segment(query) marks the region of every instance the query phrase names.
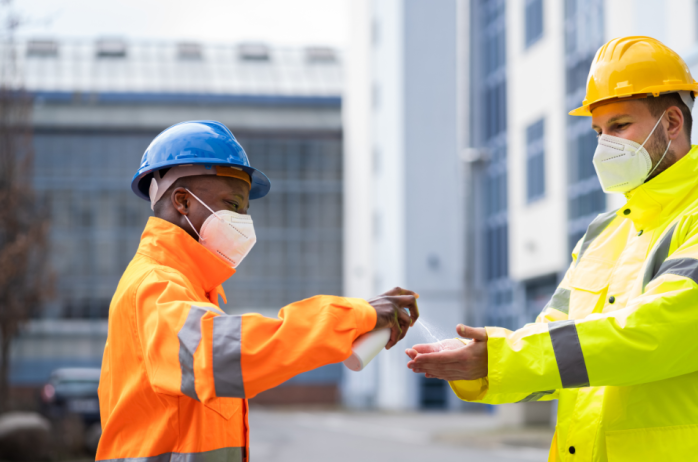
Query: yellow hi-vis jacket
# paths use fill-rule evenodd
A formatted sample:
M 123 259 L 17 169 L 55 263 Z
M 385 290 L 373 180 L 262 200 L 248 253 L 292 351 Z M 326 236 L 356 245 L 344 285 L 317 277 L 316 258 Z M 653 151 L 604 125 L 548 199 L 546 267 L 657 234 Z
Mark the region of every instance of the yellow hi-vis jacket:
M 585 235 L 573 251 L 573 261 L 558 289 L 535 322 L 513 332 L 503 328 L 487 327 L 489 376 L 481 380 L 451 382 L 452 389 L 461 399 L 493 404 L 558 399 L 558 421 L 549 457 L 549 461 L 698 461 L 698 146 L 694 146 L 687 155 L 663 173 L 627 194 L 627 203 L 617 211 L 599 215 L 589 226 Z

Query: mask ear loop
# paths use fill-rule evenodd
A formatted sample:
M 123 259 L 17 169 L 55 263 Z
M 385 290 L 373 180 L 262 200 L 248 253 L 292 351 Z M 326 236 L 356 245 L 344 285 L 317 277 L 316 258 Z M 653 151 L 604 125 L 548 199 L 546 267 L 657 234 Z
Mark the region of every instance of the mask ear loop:
M 654 167 L 648 174 L 645 178 L 645 179 L 650 177 L 651 175 L 657 168 L 661 163 L 666 155 L 668 151 L 671 144 L 672 140 L 669 140 L 669 142 L 665 151 L 663 155 L 660 159 L 659 161 Z
M 645 179 L 649 178 L 651 175 L 657 168 L 661 163 L 665 157 L 668 151 L 671 144 L 672 140 L 670 140 L 665 151 L 659 161 L 646 176 Z M 665 110 L 660 117 L 652 130 L 646 139 L 643 143 L 640 148 L 643 148 L 652 135 L 655 130 L 658 126 L 667 110 Z
M 184 215 L 185 218 L 200 240 L 205 240 L 198 232 L 186 215 Z
M 216 212 L 215 212 L 207 205 L 202 201 L 194 194 L 187 188 L 183 188 L 188 192 L 198 201 L 205 207 L 215 216 L 220 220 L 221 219 Z M 192 228 L 200 240 L 206 240 L 199 233 L 188 218 L 188 216 L 184 215 L 185 218 Z
M 639 152 L 639 149 L 643 148 L 644 146 L 648 141 L 649 140 L 661 121 L 663 117 L 666 112 L 666 110 L 665 110 L 660 117 L 652 130 L 646 139 L 638 149 L 636 152 Z

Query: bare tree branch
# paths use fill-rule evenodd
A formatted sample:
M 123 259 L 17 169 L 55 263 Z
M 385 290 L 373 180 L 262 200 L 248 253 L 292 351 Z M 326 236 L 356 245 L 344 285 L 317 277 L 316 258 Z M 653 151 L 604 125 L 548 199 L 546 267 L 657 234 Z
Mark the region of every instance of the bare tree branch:
M 0 413 L 8 407 L 8 383 L 10 351 L 12 340 L 26 321 L 39 310 L 42 303 L 52 295 L 53 276 L 48 266 L 48 243 L 49 221 L 45 198 L 38 197 L 33 188 L 33 175 L 34 157 L 32 135 L 32 97 L 23 89 L 18 73 L 16 58 L 16 47 L 12 37 L 20 20 L 11 13 L 5 15 L 6 40 L 0 42 L 0 66 L 4 70 L 0 74 L 0 203 L 3 209 L 0 220 Z M 0 9 L 11 3 L 4 0 Z

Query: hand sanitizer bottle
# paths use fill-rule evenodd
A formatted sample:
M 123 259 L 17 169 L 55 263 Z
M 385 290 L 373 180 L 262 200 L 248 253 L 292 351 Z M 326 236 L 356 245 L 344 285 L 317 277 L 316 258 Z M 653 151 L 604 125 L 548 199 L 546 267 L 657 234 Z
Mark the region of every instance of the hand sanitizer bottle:
M 369 332 L 358 337 L 352 345 L 352 355 L 344 361 L 346 367 L 353 371 L 362 371 L 370 361 L 385 347 L 389 340 L 391 332 L 390 328 L 385 328 L 375 331 Z

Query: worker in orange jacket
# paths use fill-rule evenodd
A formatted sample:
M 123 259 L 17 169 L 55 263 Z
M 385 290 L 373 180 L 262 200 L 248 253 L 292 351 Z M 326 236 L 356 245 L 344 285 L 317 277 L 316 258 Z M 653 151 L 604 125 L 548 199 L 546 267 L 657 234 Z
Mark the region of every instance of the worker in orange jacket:
M 389 327 L 392 333 L 386 349 L 401 340 L 418 316 L 415 293 L 397 288 L 372 300 L 321 295 L 285 306 L 274 319 L 255 314 L 228 316 L 218 306 L 219 295 L 226 301 L 220 284 L 233 275 L 256 241 L 252 220 L 247 214 L 249 200 L 264 197 L 271 187 L 266 175 L 250 166 L 246 154 L 231 132 L 219 122 L 199 121 L 179 123 L 159 134 L 147 149 L 131 186 L 136 194 L 150 201 L 154 212 L 143 233 L 138 251 L 121 278 L 110 307 L 108 337 L 103 359 L 99 393 L 103 432 L 95 459 L 141 462 L 190 461 L 240 462 L 249 460 L 248 399 L 303 372 L 348 359 L 355 338 L 372 330 Z

